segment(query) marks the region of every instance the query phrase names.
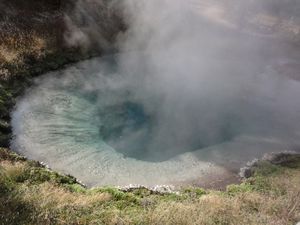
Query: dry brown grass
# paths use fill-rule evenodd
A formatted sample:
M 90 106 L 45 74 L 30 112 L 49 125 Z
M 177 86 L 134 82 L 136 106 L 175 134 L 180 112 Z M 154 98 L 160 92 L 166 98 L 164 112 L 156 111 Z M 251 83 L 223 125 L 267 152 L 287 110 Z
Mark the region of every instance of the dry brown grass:
M 147 214 L 149 224 L 166 225 L 199 224 L 197 225 L 222 224 L 229 224 L 238 225 L 242 224 L 253 225 L 280 225 L 295 224 L 295 222 L 300 220 L 300 171 L 287 171 L 280 175 L 270 178 L 267 183 L 270 185 L 270 192 L 265 193 L 257 191 L 251 192 L 239 193 L 232 196 L 225 195 L 222 193 L 213 192 L 209 195 L 205 195 L 193 201 L 175 202 L 164 202 L 157 205 L 154 210 L 149 211 Z
M 50 54 L 61 47 L 59 42 L 63 36 L 62 32 L 63 26 L 62 15 L 58 7 L 54 5 L 58 3 L 47 2 L 48 6 L 36 2 L 28 3 L 24 3 L 23 1 L 13 0 L 0 7 L 0 78 L 6 78 L 19 72 L 21 73 L 28 68 L 37 62 L 43 60 L 47 54 Z M 53 8 L 49 7 L 52 5 L 56 7 Z
M 25 169 L 26 171 L 27 165 L 25 163 L 21 162 L 17 162 L 13 163 L 10 161 L 1 161 L 0 164 L 0 168 L 3 168 L 5 172 L 5 174 L 9 177 L 14 179 L 14 178 L 19 176 L 24 173 Z
M 0 197 L 6 204 L 6 213 L 15 219 L 3 224 L 16 224 L 16 220 L 22 224 L 107 224 L 111 225 L 120 224 L 190 225 L 239 225 L 243 224 L 252 225 L 293 225 L 300 220 L 300 168 L 271 167 L 265 175 L 257 175 L 241 185 L 230 186 L 226 192 L 210 191 L 206 194 L 194 195 L 186 195 L 184 191 L 179 195 L 157 195 L 124 193 L 113 189 L 98 189 L 92 190 L 80 189 L 71 191 L 67 186 L 51 181 L 42 182 L 30 181 L 31 178 L 17 180 L 34 167 L 26 161 L 21 161 L 10 159 L 0 161 L 0 168 L 6 174 L 1 173 L 0 181 L 3 182 L 4 176 L 13 181 L 13 187 L 10 193 Z M 22 205 L 24 212 L 15 206 Z
M 48 51 L 52 49 L 47 46 L 54 40 L 51 40 L 51 37 L 46 37 L 33 31 L 23 31 L 20 29 L 16 29 L 13 33 L 6 31 L 1 31 L 0 40 L 0 64 L 12 64 L 17 65 L 24 64 L 25 58 L 29 56 L 34 58 L 38 60 L 45 56 L 46 50 Z
M 196 202 L 176 203 L 165 203 L 158 205 L 156 209 L 148 213 L 149 220 L 149 224 L 173 224 L 197 224 L 201 225 L 214 224 L 234 224 L 238 225 L 243 224 L 252 225 L 279 224 L 277 225 L 294 224 L 297 218 L 300 216 L 295 214 L 295 209 L 299 210 L 299 196 L 292 195 L 284 198 L 278 198 L 266 196 L 262 196 L 257 194 L 247 193 L 246 195 L 242 194 L 234 198 L 225 198 L 218 195 L 205 197 Z
M 29 189 L 27 186 L 22 187 L 23 193 L 23 198 L 25 201 L 29 201 L 33 203 L 38 207 L 42 209 L 52 208 L 54 207 L 59 210 L 59 209 L 70 206 L 77 207 L 88 207 L 96 203 L 101 203 L 106 201 L 110 201 L 112 198 L 110 194 L 106 193 L 96 193 L 92 195 L 89 195 L 81 193 L 73 193 L 63 188 L 53 184 L 47 182 Z

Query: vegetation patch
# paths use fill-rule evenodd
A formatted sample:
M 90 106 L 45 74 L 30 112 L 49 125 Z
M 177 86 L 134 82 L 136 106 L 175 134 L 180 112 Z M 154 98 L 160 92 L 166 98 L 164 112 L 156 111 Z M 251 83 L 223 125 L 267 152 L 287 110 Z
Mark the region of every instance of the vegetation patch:
M 217 224 L 244 224 L 263 225 L 268 224 L 293 225 L 300 220 L 300 159 L 296 155 L 292 166 L 287 165 L 281 166 L 264 162 L 256 168 L 254 176 L 245 180 L 239 185 L 230 185 L 225 192 L 210 190 L 206 190 L 196 187 L 186 187 L 175 193 L 166 194 L 153 192 L 145 188 L 139 188 L 126 191 L 111 187 L 107 187 L 88 189 L 77 183 L 75 178 L 59 174 L 48 169 L 36 162 L 28 160 L 6 149 L 0 148 L 0 224 L 96 224 L 176 224 Z

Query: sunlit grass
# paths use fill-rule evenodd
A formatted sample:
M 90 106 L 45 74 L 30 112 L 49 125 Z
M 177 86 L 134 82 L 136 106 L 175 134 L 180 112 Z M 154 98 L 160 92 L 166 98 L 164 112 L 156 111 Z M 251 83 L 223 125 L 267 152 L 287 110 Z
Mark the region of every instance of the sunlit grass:
M 0 162 L 0 217 L 0 224 L 158 224 L 166 225 L 197 224 L 201 225 L 216 224 L 237 224 L 262 225 L 269 224 L 282 225 L 289 224 L 293 225 L 300 220 L 300 172 L 299 159 L 290 167 L 273 166 L 267 163 L 261 165 L 256 172 L 255 176 L 246 180 L 242 184 L 229 186 L 225 192 L 189 187 L 185 188 L 178 194 L 155 194 L 146 189 L 138 189 L 128 193 L 110 187 L 91 189 L 87 189 L 76 183 L 74 178 L 60 175 L 45 168 L 34 162 L 28 161 L 23 158 L 4 149 L 0 149 Z

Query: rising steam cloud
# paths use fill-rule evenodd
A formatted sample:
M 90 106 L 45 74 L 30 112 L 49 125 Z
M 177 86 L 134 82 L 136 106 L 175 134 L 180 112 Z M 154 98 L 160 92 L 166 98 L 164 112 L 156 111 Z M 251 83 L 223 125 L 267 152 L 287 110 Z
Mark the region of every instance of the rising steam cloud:
M 241 15 L 236 14 L 239 10 L 244 12 L 273 11 L 276 7 L 285 12 L 292 4 L 271 1 L 262 3 L 260 1 L 242 2 L 233 10 L 228 12 L 232 18 L 232 30 L 228 31 L 219 24 L 214 24 L 206 18 L 198 16 L 202 9 L 197 9 L 197 4 L 215 4 L 214 2 L 173 0 L 129 1 L 121 3 L 128 26 L 127 32 L 119 37 L 119 50 L 128 53 L 118 56 L 119 74 L 126 74 L 124 78 L 129 85 L 128 90 L 134 90 L 134 101 L 140 102 L 155 118 L 157 122 L 156 128 L 151 149 L 162 149 L 158 147 L 164 145 L 164 149 L 171 151 L 188 147 L 192 143 L 198 147 L 207 146 L 229 140 L 242 134 L 253 135 L 273 135 L 277 133 L 285 134 L 294 132 L 294 126 L 290 116 L 297 120 L 298 116 L 290 110 L 292 105 L 287 106 L 290 94 L 286 93 L 285 78 L 270 66 L 280 62 L 285 46 L 273 47 L 275 42 L 258 38 L 246 32 L 242 33 L 242 22 L 234 19 L 241 19 Z M 277 9 L 276 14 L 282 14 Z M 287 113 L 289 118 L 286 122 Z
M 109 4 L 99 0 L 79 0 L 74 12 L 66 17 L 70 28 L 66 38 L 71 45 L 83 45 L 87 47 L 110 49 L 111 44 L 105 32 L 114 30 L 113 26 L 120 23 L 109 23 L 112 19 L 110 12 L 119 12 L 125 29 L 115 33 L 113 47 L 118 49 L 119 54 L 81 63 L 63 71 L 53 73 L 37 81 L 38 87 L 27 94 L 19 105 L 14 115 L 15 146 L 25 146 L 23 151 L 30 155 L 37 154 L 59 168 L 66 167 L 66 162 L 57 160 L 58 153 L 71 157 L 71 151 L 81 154 L 68 160 L 70 168 L 75 168 L 74 163 L 80 164 L 76 170 L 81 177 L 89 182 L 96 180 L 96 184 L 161 183 L 196 179 L 205 161 L 211 161 L 222 165 L 235 158 L 239 166 L 246 161 L 269 151 L 298 150 L 300 130 L 300 93 L 299 82 L 291 79 L 277 68 L 296 63 L 300 53 L 272 35 L 259 31 L 249 16 L 258 14 L 271 13 L 278 23 L 282 21 L 297 21 L 295 7 L 299 7 L 299 3 L 291 1 L 237 1 L 229 1 L 137 0 L 111 1 Z M 88 149 L 95 160 L 84 170 L 84 148 Z M 45 115 L 45 117 L 28 117 L 27 121 L 20 115 L 28 113 Z M 113 149 L 95 144 L 108 135 L 106 142 Z M 47 156 L 38 149 L 48 149 L 52 156 Z M 116 149 L 124 155 L 111 155 Z M 104 6 L 107 14 L 101 14 Z M 54 102 L 45 103 L 45 98 Z M 126 113 L 126 119 L 121 118 Z M 88 172 L 90 179 L 86 178 Z

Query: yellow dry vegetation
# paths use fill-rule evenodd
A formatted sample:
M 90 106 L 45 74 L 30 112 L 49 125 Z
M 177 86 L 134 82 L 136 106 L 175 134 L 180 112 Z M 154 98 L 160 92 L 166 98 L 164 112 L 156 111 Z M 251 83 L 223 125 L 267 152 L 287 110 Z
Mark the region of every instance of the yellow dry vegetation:
M 255 176 L 246 180 L 241 184 L 228 186 L 226 191 L 206 190 L 196 188 L 184 189 L 178 194 L 157 194 L 144 190 L 137 190 L 133 192 L 127 193 L 114 188 L 106 188 L 86 189 L 75 183 L 69 181 L 64 177 L 42 167 L 38 167 L 30 161 L 7 158 L 2 160 L 0 154 L 0 200 L 2 204 L 0 208 L 0 224 L 105 224 L 112 225 L 123 224 L 188 225 L 239 225 L 243 224 L 252 225 L 293 225 L 300 220 L 300 162 L 290 167 L 276 166 L 269 164 L 264 165 L 259 169 Z

